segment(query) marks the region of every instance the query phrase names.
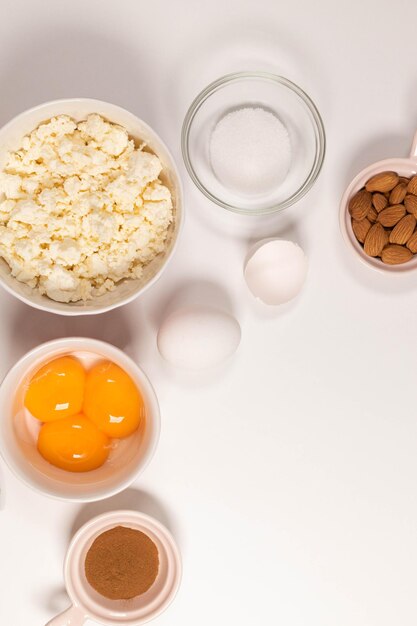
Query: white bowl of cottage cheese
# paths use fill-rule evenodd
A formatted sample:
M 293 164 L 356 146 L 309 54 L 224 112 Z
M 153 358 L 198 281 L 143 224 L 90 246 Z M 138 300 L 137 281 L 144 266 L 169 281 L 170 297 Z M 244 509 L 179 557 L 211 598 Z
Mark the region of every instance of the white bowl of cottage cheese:
M 31 306 L 63 315 L 95 314 L 109 310 L 131 301 L 157 280 L 175 249 L 183 218 L 182 193 L 180 178 L 171 154 L 163 142 L 149 126 L 131 113 L 115 105 L 91 99 L 69 99 L 46 103 L 20 114 L 0 130 L 0 283 L 11 293 Z

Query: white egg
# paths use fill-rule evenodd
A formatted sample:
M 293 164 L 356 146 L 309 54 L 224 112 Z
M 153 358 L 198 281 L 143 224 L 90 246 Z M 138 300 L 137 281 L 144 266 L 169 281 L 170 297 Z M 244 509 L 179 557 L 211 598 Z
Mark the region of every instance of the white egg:
M 241 336 L 240 324 L 231 316 L 215 309 L 203 307 L 190 307 L 178 310 L 167 317 L 160 327 L 157 338 L 158 348 L 163 358 L 175 366 L 191 370 L 199 370 L 219 364 L 235 352 L 240 342 Z
M 255 245 L 246 263 L 244 273 L 247 284 L 253 295 L 267 305 L 280 305 L 292 300 L 300 291 L 305 281 L 308 268 L 307 259 L 301 247 L 290 241 L 275 239 L 269 239 Z

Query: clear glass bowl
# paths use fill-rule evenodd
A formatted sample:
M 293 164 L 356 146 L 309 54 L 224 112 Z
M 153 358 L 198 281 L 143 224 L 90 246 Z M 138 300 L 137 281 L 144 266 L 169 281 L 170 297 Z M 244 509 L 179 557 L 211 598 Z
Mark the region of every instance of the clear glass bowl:
M 325 133 L 323 123 L 317 108 L 307 94 L 295 84 L 285 78 L 265 72 L 241 72 L 224 76 L 212 83 L 198 95 L 192 103 L 186 115 L 182 130 L 182 151 L 185 164 L 190 175 L 195 184 L 206 197 L 226 209 L 237 213 L 258 215 L 278 212 L 292 205 L 306 194 L 312 186 L 320 173 L 325 153 Z M 210 159 L 210 143 L 211 135 L 217 123 L 228 113 L 244 107 L 260 107 L 275 114 L 284 125 L 289 133 L 292 153 L 290 168 L 284 181 L 279 182 L 276 187 L 261 195 L 248 195 L 227 187 L 218 179 L 213 170 Z

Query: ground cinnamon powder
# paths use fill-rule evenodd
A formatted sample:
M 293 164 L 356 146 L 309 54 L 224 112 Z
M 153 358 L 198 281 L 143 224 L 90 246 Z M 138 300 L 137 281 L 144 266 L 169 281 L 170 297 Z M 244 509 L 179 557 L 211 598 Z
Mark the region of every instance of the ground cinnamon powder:
M 107 598 L 114 600 L 130 599 L 142 594 L 149 589 L 156 579 L 159 568 L 159 559 L 157 547 L 147 535 L 140 531 L 122 526 L 118 526 L 104 532 L 95 539 L 88 551 L 85 561 L 85 572 L 87 580 L 96 591 Z

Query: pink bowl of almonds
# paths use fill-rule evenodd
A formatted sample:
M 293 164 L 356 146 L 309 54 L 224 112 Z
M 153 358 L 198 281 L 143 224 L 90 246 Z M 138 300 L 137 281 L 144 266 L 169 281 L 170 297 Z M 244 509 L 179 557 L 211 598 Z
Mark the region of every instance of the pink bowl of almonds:
M 378 270 L 393 273 L 403 273 L 417 268 L 417 133 L 414 139 L 410 157 L 386 159 L 369 166 L 360 172 L 349 185 L 342 198 L 340 208 L 340 223 L 343 236 L 348 246 L 355 251 L 360 259 L 368 265 Z

